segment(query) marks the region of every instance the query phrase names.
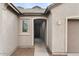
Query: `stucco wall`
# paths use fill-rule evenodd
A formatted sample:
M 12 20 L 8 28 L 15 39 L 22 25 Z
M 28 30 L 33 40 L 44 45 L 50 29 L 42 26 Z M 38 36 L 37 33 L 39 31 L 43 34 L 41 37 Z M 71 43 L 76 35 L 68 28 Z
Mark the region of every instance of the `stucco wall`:
M 19 20 L 19 47 L 22 48 L 32 48 L 33 44 L 32 41 L 33 43 L 32 30 L 33 25 L 32 24 L 32 20 L 30 18 L 24 17 L 20 17 Z M 22 22 L 23 24 L 23 20 L 28 20 L 29 24 L 28 22 L 29 26 L 28 24 L 28 30 L 30 31 L 26 32 L 22 32 L 22 27 L 23 29 L 22 24 L 23 26 Z
M 53 26 L 52 19 L 52 15 L 51 14 L 49 15 L 47 21 L 48 19 L 48 47 L 52 52 L 52 46 L 53 42 L 52 44 L 53 37 L 52 33 L 53 29 L 52 31 Z
M 59 52 L 57 53 L 61 52 L 59 53 L 67 52 L 67 42 L 66 37 L 67 39 L 66 34 L 66 17 L 75 16 L 79 16 L 79 4 L 75 3 L 69 3 L 71 4 L 65 3 L 67 4 L 62 4 L 56 7 L 51 9 L 52 16 L 53 24 L 53 33 L 52 31 L 53 35 L 54 33 L 52 41 L 53 43 L 52 48 L 53 46 L 52 51 L 53 52 Z
M 0 4 L 0 55 L 11 55 L 14 51 L 16 48 L 18 44 L 17 39 L 19 38 L 17 37 L 18 31 L 18 20 L 17 16 L 7 9 L 6 8 L 5 4 Z

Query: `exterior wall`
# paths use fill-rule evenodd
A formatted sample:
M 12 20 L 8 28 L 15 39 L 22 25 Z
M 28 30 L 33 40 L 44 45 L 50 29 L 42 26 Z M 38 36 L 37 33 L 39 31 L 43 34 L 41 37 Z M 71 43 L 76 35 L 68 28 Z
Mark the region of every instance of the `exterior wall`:
M 52 16 L 53 24 L 53 32 L 51 33 L 55 34 L 53 36 L 52 43 L 53 41 L 52 48 L 53 46 L 52 51 L 54 53 L 60 54 L 61 52 L 61 54 L 67 52 L 67 35 L 66 37 L 67 32 L 65 31 L 67 31 L 66 24 L 67 26 L 66 22 L 66 18 L 72 16 L 79 16 L 79 11 L 78 13 L 79 9 L 79 4 L 75 3 L 70 3 L 72 4 L 64 3 L 66 4 L 62 4 L 56 7 L 51 9 Z
M 18 20 L 17 16 L 7 9 L 6 8 L 5 4 L 0 4 L 0 55 L 11 55 L 15 50 L 18 44 L 17 40 L 18 38 L 17 33 L 18 35 Z
M 46 19 L 46 17 L 40 16 L 28 16 L 24 17 L 20 17 L 19 20 L 20 18 L 19 22 L 19 26 L 20 24 L 19 29 L 20 29 L 19 32 L 19 47 L 24 48 L 32 48 L 34 45 L 34 19 Z M 21 32 L 22 26 L 22 20 L 26 20 L 24 19 L 28 19 L 30 24 L 29 27 L 29 32 L 27 33 L 28 32 L 25 33 Z
M 30 18 L 24 17 L 20 17 L 19 24 L 20 25 L 19 28 L 19 47 L 22 48 L 32 48 L 33 44 L 33 43 L 32 40 L 33 42 L 32 37 L 33 39 L 32 34 L 32 29 L 33 25 L 32 24 L 32 20 Z M 27 20 L 28 18 L 29 23 L 28 27 L 29 25 L 29 30 L 28 28 L 29 32 L 24 33 L 26 32 L 22 32 L 22 22 L 23 20 Z
M 52 20 L 52 16 L 51 13 L 48 17 L 48 47 L 50 50 L 51 52 L 52 50 L 52 46 L 53 42 L 52 44 L 53 36 L 52 38 L 53 35 L 52 34 L 53 28 L 52 30 L 53 26 Z

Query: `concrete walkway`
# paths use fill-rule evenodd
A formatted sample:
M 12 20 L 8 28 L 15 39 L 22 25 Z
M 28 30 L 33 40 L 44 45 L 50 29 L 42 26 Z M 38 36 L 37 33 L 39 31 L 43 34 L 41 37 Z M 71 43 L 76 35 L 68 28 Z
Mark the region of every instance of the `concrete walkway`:
M 79 53 L 68 53 L 68 56 L 79 56 Z
M 48 51 L 47 53 L 46 47 L 44 43 L 41 39 L 35 39 L 35 44 L 34 48 L 19 48 L 11 55 L 14 56 L 49 56 Z
M 44 42 L 39 39 L 36 38 L 35 40 L 36 42 L 35 43 L 35 47 L 34 56 L 49 56 L 48 51 L 47 53 L 46 47 L 44 43 Z

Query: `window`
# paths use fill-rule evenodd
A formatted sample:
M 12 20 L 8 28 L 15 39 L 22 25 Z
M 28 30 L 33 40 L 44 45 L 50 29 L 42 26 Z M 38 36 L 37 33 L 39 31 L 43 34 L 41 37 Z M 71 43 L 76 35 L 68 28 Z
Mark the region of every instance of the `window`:
M 22 32 L 28 32 L 28 21 L 27 20 L 23 20 L 22 27 Z

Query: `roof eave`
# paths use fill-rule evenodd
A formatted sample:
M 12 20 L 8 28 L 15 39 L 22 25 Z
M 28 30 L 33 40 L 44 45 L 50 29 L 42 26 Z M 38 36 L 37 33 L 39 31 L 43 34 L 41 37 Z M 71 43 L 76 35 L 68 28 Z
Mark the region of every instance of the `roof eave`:
M 21 15 L 22 13 L 11 3 L 7 3 L 17 14 Z
M 61 3 L 54 3 L 50 5 L 49 5 L 46 9 L 44 13 L 45 15 L 50 13 L 50 10 L 53 8 L 58 7 L 56 6 L 63 4 Z
M 22 13 L 24 14 L 20 16 L 40 16 L 45 14 L 42 13 Z

